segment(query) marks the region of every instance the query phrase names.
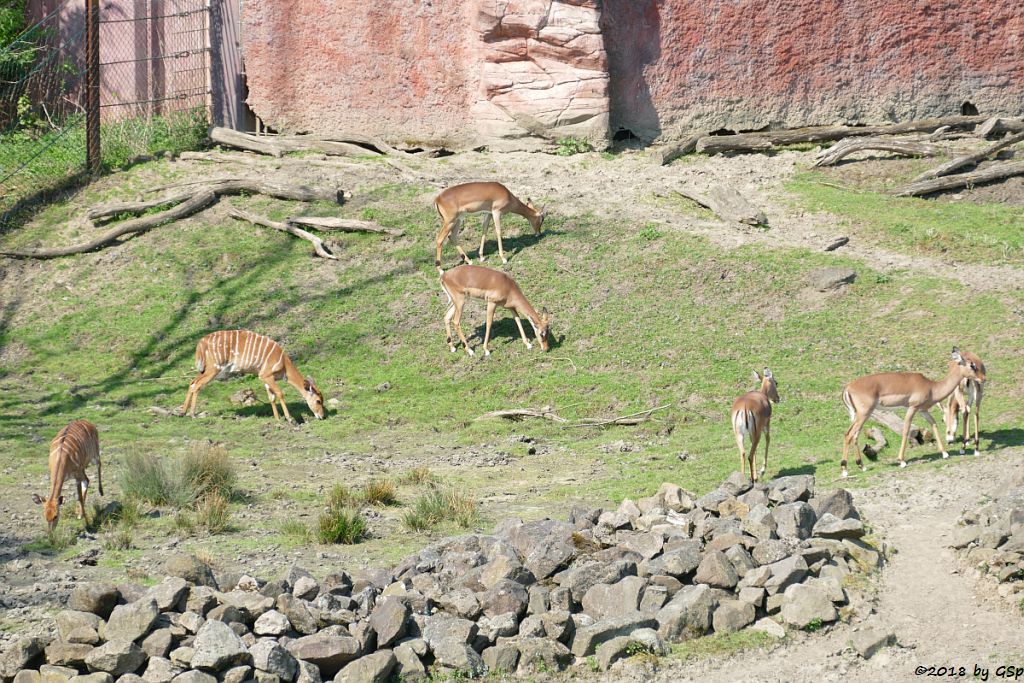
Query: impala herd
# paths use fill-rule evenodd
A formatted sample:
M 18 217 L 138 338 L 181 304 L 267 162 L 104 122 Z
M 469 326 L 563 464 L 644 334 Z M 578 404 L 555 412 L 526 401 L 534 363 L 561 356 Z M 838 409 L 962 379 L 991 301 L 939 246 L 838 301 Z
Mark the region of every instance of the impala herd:
M 468 355 L 475 355 L 460 326 L 466 298 L 483 299 L 487 304 L 483 350 L 486 357 L 494 315 L 498 305 L 511 310 L 525 346 L 533 349 L 520 318 L 527 318 L 543 351 L 549 351 L 552 341 L 547 310 L 536 311 L 513 278 L 501 271 L 474 265 L 458 242 L 462 220 L 467 214 L 484 213 L 478 260 L 484 262 L 484 247 L 489 224 L 493 219 L 501 263 L 507 263 L 502 240 L 501 215 L 512 212 L 526 218 L 537 235 L 541 230 L 545 215 L 529 201 L 522 203 L 504 185 L 494 182 L 473 182 L 451 187 L 438 194 L 434 203 L 443 224 L 436 238 L 435 264 L 440 274 L 440 286 L 449 303 L 444 316 L 447 343 L 452 353 L 456 351 L 452 322 Z M 935 383 L 919 373 L 891 372 L 863 376 L 848 383 L 841 394 L 852 424 L 844 435 L 841 475 L 846 478 L 849 448 L 853 446 L 859 468 L 865 470 L 858 447 L 859 432 L 876 408 L 907 407 L 898 459 L 901 468 L 906 466 L 905 452 L 913 415 L 921 412 L 932 429 L 944 459 L 949 457 L 929 409 L 949 398 L 943 412 L 947 443 L 954 442 L 959 423 L 963 424 L 961 455 L 967 447 L 970 417 L 974 423 L 974 455 L 979 455 L 979 413 L 986 373 L 980 357 L 953 347 L 946 377 Z M 292 421 L 278 380 L 286 379 L 302 396 L 317 419 L 326 418 L 323 395 L 311 378 L 302 375 L 279 344 L 267 337 L 248 330 L 224 330 L 205 335 L 197 344 L 194 363 L 199 374 L 190 384 L 180 414 L 194 416 L 199 392 L 210 381 L 241 375 L 255 375 L 263 382 L 275 419 L 279 420 L 278 403 L 286 420 Z M 33 501 L 43 506 L 43 516 L 52 532 L 59 519 L 63 483 L 71 476 L 76 480 L 79 519 L 83 517 L 89 480 L 84 468 L 95 461 L 100 495 L 103 491 L 97 427 L 84 420 L 75 420 L 63 428 L 51 442 L 49 458 L 50 493 L 45 499 L 33 493 Z M 740 470 L 756 481 L 766 473 L 773 402 L 779 403 L 778 383 L 771 370 L 765 367 L 763 374 L 753 373 L 760 387 L 736 399 L 731 408 L 731 424 L 740 455 Z M 465 263 L 445 272 L 441 266 L 442 245 L 447 237 L 454 245 Z M 764 444 L 762 467 L 755 471 L 755 452 L 763 436 Z

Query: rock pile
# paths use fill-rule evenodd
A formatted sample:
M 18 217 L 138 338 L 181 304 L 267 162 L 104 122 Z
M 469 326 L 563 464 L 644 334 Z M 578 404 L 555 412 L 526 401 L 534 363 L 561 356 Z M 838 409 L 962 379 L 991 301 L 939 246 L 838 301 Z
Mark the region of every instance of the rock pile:
M 0 660 L 0 677 L 16 683 L 196 683 L 312 683 L 425 678 L 432 667 L 477 676 L 489 671 L 559 670 L 586 661 L 603 669 L 637 651 L 666 654 L 667 643 L 751 627 L 782 635 L 782 623 L 805 629 L 838 619 L 846 606 L 845 577 L 878 566 L 881 555 L 860 538 L 866 533 L 847 490 L 815 496 L 813 476 L 789 476 L 753 486 L 737 475 L 699 499 L 673 484 L 663 484 L 656 495 L 606 511 L 574 507 L 567 521 L 503 521 L 491 535 L 468 535 L 439 540 L 391 569 L 359 574 L 330 573 L 321 582 L 294 566 L 285 578 L 264 583 L 248 576 L 214 577 L 209 568 L 187 555 L 167 561 L 168 579 L 150 588 L 97 584 L 79 585 L 56 618 L 56 639 L 21 639 Z
M 980 577 L 985 576 L 998 585 L 998 594 L 1018 606 L 1024 598 L 1024 468 L 995 494 L 994 498 L 979 507 L 964 512 L 953 531 L 950 545 L 960 553 L 961 562 Z

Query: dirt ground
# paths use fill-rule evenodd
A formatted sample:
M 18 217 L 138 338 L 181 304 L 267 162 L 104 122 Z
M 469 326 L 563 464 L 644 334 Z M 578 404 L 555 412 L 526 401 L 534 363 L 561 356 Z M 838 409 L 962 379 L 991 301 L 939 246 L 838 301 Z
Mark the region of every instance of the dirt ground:
M 886 478 L 872 489 L 855 490 L 855 501 L 876 534 L 896 551 L 878 578 L 873 601 L 874 619 L 895 632 L 898 644 L 865 662 L 845 646 L 855 625 L 838 624 L 817 634 L 798 634 L 769 652 L 744 652 L 729 658 L 668 665 L 654 673 L 642 667 L 627 667 L 607 676 L 608 680 L 796 681 L 861 681 L 916 680 L 915 666 L 995 667 L 1007 663 L 1024 666 L 1021 614 L 996 597 L 991 587 L 961 573 L 945 541 L 960 513 L 983 498 L 1021 467 L 1023 448 L 1010 448 L 976 457 L 955 457 L 942 469 L 911 467 Z M 702 158 L 665 168 L 652 165 L 644 154 L 627 152 L 610 164 L 539 154 L 464 154 L 415 166 L 430 170 L 437 187 L 499 174 L 518 195 L 539 198 L 562 213 L 628 217 L 634 223 L 647 222 L 699 234 L 728 249 L 752 243 L 769 248 L 826 244 L 844 232 L 829 218 L 795 209 L 782 186 L 812 152 L 784 151 L 777 154 Z M 82 539 L 77 556 L 67 561 L 22 552 L 21 546 L 39 534 L 39 513 L 23 487 L 34 482 L 0 487 L 0 610 L 5 630 L 0 630 L 0 647 L 15 634 L 47 631 L 51 617 L 78 581 L 110 577 L 125 580 L 97 561 L 97 539 Z M 958 267 L 921 256 L 892 252 L 853 236 L 841 253 L 865 260 L 876 268 L 918 271 L 955 280 L 980 290 L 1016 290 L 1024 286 L 1024 268 L 1008 265 Z M 728 225 L 694 208 L 683 216 L 672 189 L 682 183 L 702 187 L 722 178 L 734 182 L 765 210 L 771 227 L 767 230 Z M 384 164 L 329 167 L 271 162 L 266 175 L 294 178 L 298 171 L 307 182 L 338 181 L 354 192 L 386 182 L 410 182 L 414 179 Z M 338 564 L 341 556 L 314 548 L 286 551 L 271 547 L 257 551 L 242 547 L 220 567 L 270 578 L 295 561 L 323 574 Z M 497 447 L 424 453 L 413 444 L 381 445 L 394 450 L 386 466 L 504 467 L 510 464 Z M 565 517 L 571 502 L 540 503 L 528 508 L 511 508 L 508 496 L 494 490 L 483 502 L 485 508 L 525 516 Z M 133 566 L 139 575 L 156 574 L 177 539 L 153 539 Z M 5 282 L 19 281 L 20 286 L 43 285 L 50 279 L 44 263 L 11 265 Z M 325 455 L 324 466 L 341 470 L 383 463 L 369 456 Z M 971 190 L 982 200 L 1015 203 L 1022 194 L 1009 190 Z M 193 172 L 220 178 L 231 174 L 233 166 L 192 165 Z M 884 174 L 879 162 L 867 161 L 856 172 Z M 474 223 L 464 233 L 465 245 L 480 235 Z M 241 482 L 262 476 L 255 461 Z M 435 192 L 430 190 L 415 199 L 427 204 Z M 556 447 L 541 447 L 554 460 Z M 540 474 L 551 460 L 536 462 Z M 250 507 L 241 516 L 263 514 Z

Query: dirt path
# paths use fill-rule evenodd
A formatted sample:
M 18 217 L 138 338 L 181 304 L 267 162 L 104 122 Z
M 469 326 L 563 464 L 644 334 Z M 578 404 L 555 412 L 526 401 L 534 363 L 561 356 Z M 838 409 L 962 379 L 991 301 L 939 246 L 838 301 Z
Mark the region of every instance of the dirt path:
M 876 534 L 896 549 L 882 572 L 871 619 L 896 634 L 897 646 L 885 649 L 866 662 L 846 646 L 857 625 L 840 624 L 823 634 L 797 634 L 792 642 L 769 652 L 746 652 L 724 660 L 708 660 L 670 667 L 652 678 L 658 682 L 697 680 L 706 683 L 742 681 L 804 683 L 828 683 L 834 681 L 900 681 L 927 680 L 931 677 L 914 674 L 918 666 L 966 667 L 967 678 L 944 676 L 943 680 L 972 680 L 975 665 L 988 668 L 991 680 L 999 664 L 1024 665 L 1023 618 L 973 577 L 956 572 L 955 554 L 946 545 L 950 532 L 964 508 L 977 506 L 979 500 L 1024 467 L 1019 463 L 1024 452 L 1018 448 L 972 458 L 956 458 L 941 470 L 911 467 L 867 490 L 854 490 L 856 503 Z M 617 680 L 640 680 L 639 671 L 623 672 Z

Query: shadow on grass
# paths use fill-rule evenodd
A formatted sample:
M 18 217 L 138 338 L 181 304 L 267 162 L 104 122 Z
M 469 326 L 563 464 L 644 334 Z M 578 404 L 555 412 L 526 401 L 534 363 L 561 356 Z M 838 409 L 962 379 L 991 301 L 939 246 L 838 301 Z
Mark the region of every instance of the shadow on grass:
M 996 450 L 1024 445 L 1024 429 L 1010 428 L 981 432 L 981 439 L 990 441 L 990 450 Z M 973 446 L 969 441 L 968 445 Z

